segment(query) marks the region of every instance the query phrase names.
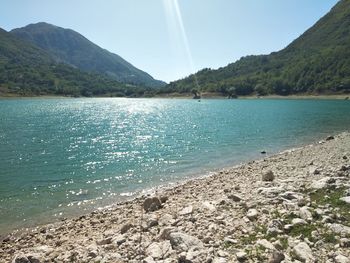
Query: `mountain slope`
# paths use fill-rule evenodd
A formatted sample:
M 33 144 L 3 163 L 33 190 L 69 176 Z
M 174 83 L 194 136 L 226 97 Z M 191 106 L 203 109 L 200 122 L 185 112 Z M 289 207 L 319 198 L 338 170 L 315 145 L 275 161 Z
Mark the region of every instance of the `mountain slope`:
M 81 95 L 85 96 L 107 94 L 122 96 L 142 96 L 147 89 L 123 84 L 100 75 L 83 72 L 68 65 L 57 63 L 52 56 L 42 49 L 20 39 L 0 28 L 0 95 L 73 95 L 77 96 Z
M 24 40 L 29 41 L 34 44 L 45 50 L 52 55 L 59 61 L 68 64 L 84 71 L 103 74 L 107 75 L 118 81 L 126 83 L 156 87 L 164 86 L 165 83 L 154 79 L 148 74 L 136 68 L 119 56 L 99 47 L 75 31 L 68 29 L 64 29 L 56 26 L 41 22 L 36 24 L 31 24 L 25 27 L 12 30 L 11 33 Z
M 341 0 L 333 7 L 331 11 L 322 18 L 313 26 L 283 50 L 266 55 L 244 57 L 236 62 L 217 70 L 205 69 L 184 79 L 171 83 L 161 91 L 166 92 L 190 92 L 194 87 L 202 91 L 219 92 L 228 95 L 241 95 L 256 94 L 260 95 L 273 94 L 286 95 L 300 93 L 335 93 L 350 92 L 350 0 Z M 200 86 L 195 86 L 196 80 Z

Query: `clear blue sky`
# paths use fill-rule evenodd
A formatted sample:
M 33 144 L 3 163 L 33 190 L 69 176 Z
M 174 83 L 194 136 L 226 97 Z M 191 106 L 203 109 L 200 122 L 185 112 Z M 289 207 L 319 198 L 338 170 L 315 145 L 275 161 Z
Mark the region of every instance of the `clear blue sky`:
M 297 37 L 324 15 L 339 1 L 335 0 L 102 0 L 2 0 L 0 4 L 0 27 L 9 30 L 29 24 L 43 21 L 77 31 L 98 45 L 110 51 L 119 55 L 139 68 L 149 73 L 156 78 L 167 81 L 176 80 L 205 67 L 218 68 L 236 60 L 245 55 L 258 54 L 264 54 L 280 50 Z M 182 19 L 182 24 L 186 34 L 181 31 L 181 23 L 179 19 L 180 12 Z M 176 1 L 178 2 L 178 14 L 176 10 Z M 193 63 L 190 62 L 192 56 Z

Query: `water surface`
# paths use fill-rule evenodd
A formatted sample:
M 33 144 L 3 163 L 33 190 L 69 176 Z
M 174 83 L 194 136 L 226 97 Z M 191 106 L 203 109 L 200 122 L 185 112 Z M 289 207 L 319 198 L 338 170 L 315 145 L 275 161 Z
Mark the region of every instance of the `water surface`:
M 180 180 L 194 174 L 204 174 L 222 167 L 261 157 L 260 151 L 265 150 L 270 153 L 311 142 L 329 135 L 350 129 L 350 102 L 337 100 L 201 100 L 145 99 L 14 99 L 12 100 L 0 100 L 0 233 L 16 227 L 31 225 L 78 213 L 83 213 L 85 209 L 107 205 L 142 190 Z

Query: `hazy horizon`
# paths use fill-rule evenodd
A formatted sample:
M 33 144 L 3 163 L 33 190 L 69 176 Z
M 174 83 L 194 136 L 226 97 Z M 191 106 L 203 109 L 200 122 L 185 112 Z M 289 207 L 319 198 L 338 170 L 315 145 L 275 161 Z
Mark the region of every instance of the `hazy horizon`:
M 252 0 L 246 1 L 237 1 L 223 0 L 218 3 L 207 0 L 180 1 L 174 0 L 153 0 L 145 2 L 135 1 L 104 1 L 103 5 L 92 1 L 88 3 L 81 0 L 71 3 L 66 0 L 43 3 L 38 0 L 24 2 L 17 0 L 0 3 L 0 27 L 9 31 L 15 28 L 22 27 L 32 23 L 45 22 L 61 27 L 75 30 L 99 46 L 119 55 L 140 69 L 150 74 L 155 78 L 168 82 L 182 78 L 203 68 L 216 68 L 225 66 L 243 56 L 265 54 L 282 49 L 299 36 L 330 10 L 339 1 L 335 0 L 315 1 L 290 0 L 284 1 L 268 0 L 263 3 Z

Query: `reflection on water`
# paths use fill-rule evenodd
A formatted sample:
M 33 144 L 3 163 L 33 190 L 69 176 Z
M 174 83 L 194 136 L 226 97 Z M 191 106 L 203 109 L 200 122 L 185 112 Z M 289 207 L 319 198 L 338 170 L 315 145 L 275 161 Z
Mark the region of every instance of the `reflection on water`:
M 26 100 L 0 100 L 0 230 L 41 220 L 45 221 L 55 216 L 59 217 L 81 212 L 92 207 L 110 204 L 116 200 L 130 197 L 133 193 L 178 180 L 192 174 L 204 173 L 228 165 L 259 157 L 261 149 L 271 153 L 290 147 L 313 141 L 324 136 L 349 129 L 350 125 L 350 103 L 346 101 L 251 100 L 204 100 L 200 103 L 194 100 L 136 99 L 30 99 Z

